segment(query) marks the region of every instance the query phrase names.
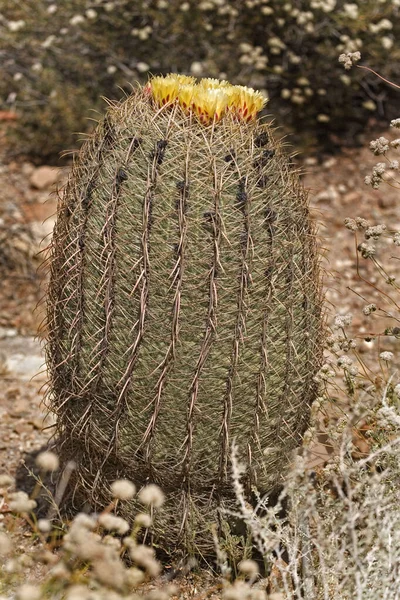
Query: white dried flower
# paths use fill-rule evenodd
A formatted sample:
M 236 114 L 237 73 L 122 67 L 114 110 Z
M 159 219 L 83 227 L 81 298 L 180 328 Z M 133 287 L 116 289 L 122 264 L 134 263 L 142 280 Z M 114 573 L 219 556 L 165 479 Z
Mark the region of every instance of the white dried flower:
M 14 21 L 8 21 L 7 25 L 10 31 L 12 32 L 16 32 L 23 28 L 25 25 L 26 24 L 24 20 L 18 20 Z
M 342 63 L 347 70 L 351 68 L 353 64 L 357 62 L 361 59 L 361 55 L 359 51 L 355 51 L 357 52 L 349 52 L 341 54 L 338 59 L 340 63 Z
M 393 353 L 389 351 L 383 351 L 385 352 L 381 352 L 379 356 L 381 360 L 388 362 L 392 361 L 394 357 Z
M 39 587 L 29 584 L 23 584 L 16 592 L 16 596 L 17 600 L 40 600 L 42 595 Z
M 44 42 L 42 42 L 41 46 L 46 49 L 50 47 L 56 39 L 56 36 L 54 35 L 49 35 Z
M 396 246 L 400 246 L 400 232 L 396 232 L 393 236 L 393 241 Z
M 366 110 L 375 111 L 377 107 L 376 103 L 372 100 L 371 99 L 367 100 L 362 103 L 362 107 L 366 109 Z
M 52 472 L 56 471 L 59 467 L 59 459 L 57 455 L 53 452 L 50 451 L 40 452 L 36 458 L 36 465 L 43 471 L 48 472 Z
M 349 314 L 343 315 L 337 314 L 334 319 L 334 324 L 335 328 L 343 328 L 347 326 L 351 325 L 352 320 L 352 316 L 349 312 Z
M 370 142 L 370 148 L 372 152 L 376 155 L 381 155 L 386 153 L 389 149 L 389 140 L 382 136 L 377 139 Z
M 395 160 L 392 160 L 389 164 L 389 169 L 392 170 L 398 170 L 399 168 L 399 161 Z
M 400 128 L 400 118 L 396 118 L 396 119 L 391 120 L 390 125 L 392 127 L 396 128 Z
M 394 392 L 399 399 L 400 397 L 400 383 L 398 383 L 394 388 Z
M 373 181 L 372 182 L 372 177 L 368 175 L 364 179 L 364 183 L 367 185 L 372 185 Z
M 71 527 L 73 526 L 77 528 L 83 529 L 92 530 L 96 527 L 96 519 L 84 513 L 78 513 L 73 519 Z
M 70 25 L 75 26 L 85 22 L 85 17 L 82 15 L 77 14 L 72 17 L 71 18 L 69 21 Z
M 390 50 L 393 46 L 394 42 L 392 38 L 388 36 L 382 36 L 381 41 L 381 43 L 384 49 L 386 50 Z
M 111 485 L 111 490 L 113 497 L 122 500 L 129 500 L 133 498 L 136 492 L 136 488 L 134 484 L 130 481 L 125 479 L 121 479 L 114 481 Z
M 223 590 L 222 595 L 223 600 L 243 600 L 250 599 L 251 595 L 251 589 L 250 585 L 240 580 L 236 580 L 233 584 L 228 586 Z
M 355 220 L 355 219 L 350 218 L 346 218 L 344 221 L 344 223 L 345 227 L 351 231 L 356 231 L 358 230 L 358 226 Z
M 253 560 L 252 560 L 246 559 L 248 560 L 243 560 L 238 564 L 238 568 L 240 572 L 251 577 L 255 576 L 259 573 L 259 569 L 257 563 Z
M 105 529 L 111 531 L 115 531 L 121 535 L 125 534 L 129 529 L 129 525 L 127 521 L 120 517 L 106 513 L 99 516 L 98 521 L 101 526 Z
M 365 229 L 369 227 L 370 225 L 369 221 L 361 217 L 356 217 L 355 221 L 356 221 L 358 227 L 362 228 L 360 229 Z
M 52 527 L 51 521 L 47 519 L 39 519 L 37 523 L 38 530 L 44 533 L 48 533 L 51 531 Z
M 91 596 L 91 592 L 88 587 L 81 585 L 72 585 L 68 590 L 66 594 L 66 600 L 88 600 Z
M 68 569 L 64 563 L 61 562 L 57 564 L 48 572 L 50 576 L 56 579 L 65 580 L 69 580 L 71 573 Z
M 363 314 L 367 316 L 376 311 L 377 309 L 376 305 L 372 303 L 365 306 L 362 310 Z
M 0 488 L 7 488 L 15 485 L 15 479 L 9 475 L 7 474 L 0 474 Z
M 379 225 L 366 227 L 365 234 L 364 233 L 365 239 L 372 239 L 370 238 L 377 240 L 386 230 L 387 229 L 385 224 L 381 224 Z
M 125 575 L 127 582 L 130 587 L 134 589 L 138 587 L 144 580 L 146 576 L 144 572 L 136 567 L 132 567 L 128 569 L 127 569 L 125 573 Z
M 154 549 L 144 545 L 131 545 L 129 549 L 129 553 L 133 561 L 138 565 L 142 567 L 153 577 L 158 575 L 160 571 L 160 564 L 155 560 L 155 556 Z
M 58 11 L 57 10 L 58 8 L 56 4 L 52 4 L 48 6 L 47 11 L 49 14 L 53 14 Z
M 111 74 L 115 74 L 117 70 L 117 67 L 114 65 L 109 65 L 107 68 L 107 73 L 113 75 Z
M 98 13 L 94 9 L 90 8 L 85 11 L 85 13 L 86 17 L 91 20 L 96 19 Z
M 22 491 L 18 491 L 11 494 L 10 495 L 9 507 L 12 512 L 23 513 L 32 511 L 37 505 L 35 501 L 30 499 L 26 493 Z
M 396 149 L 399 148 L 400 144 L 400 138 L 396 138 L 390 142 L 390 146 Z
M 352 365 L 353 361 L 350 357 L 346 355 L 341 355 L 337 360 L 337 365 L 340 367 L 346 368 Z
M 150 67 L 147 63 L 140 61 L 136 64 L 136 69 L 141 73 L 149 71 Z
M 203 66 L 201 62 L 197 61 L 196 61 L 192 63 L 190 67 L 190 72 L 195 76 L 201 76 L 203 72 Z
M 11 553 L 12 549 L 12 544 L 10 539 L 8 535 L 2 532 L 0 532 L 0 557 L 3 557 Z
M 150 516 L 146 513 L 138 513 L 135 517 L 135 524 L 140 527 L 147 528 L 151 527 L 152 523 L 152 520 Z
M 357 249 L 361 254 L 362 257 L 366 259 L 371 258 L 376 254 L 376 248 L 373 244 L 369 244 L 365 242 L 359 244 Z
M 138 497 L 141 502 L 146 505 L 150 505 L 158 508 L 162 506 L 165 500 L 165 497 L 160 487 L 154 484 L 149 484 L 140 490 Z

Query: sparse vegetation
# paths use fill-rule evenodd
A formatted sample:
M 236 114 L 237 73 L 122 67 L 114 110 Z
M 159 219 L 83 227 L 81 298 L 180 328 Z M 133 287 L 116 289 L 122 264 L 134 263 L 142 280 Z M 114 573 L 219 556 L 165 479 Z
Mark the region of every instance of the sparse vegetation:
M 3 109 L 12 108 L 18 111 L 16 149 L 40 160 L 56 160 L 58 152 L 77 147 L 78 141 L 75 132 L 87 131 L 91 124 L 87 117 L 98 118 L 89 109 L 105 112 L 101 96 L 119 100 L 122 90 L 129 92 L 135 81 L 146 82 L 148 74 L 165 74 L 170 71 L 204 77 L 211 76 L 263 90 L 270 98 L 269 110 L 286 129 L 300 134 L 303 146 L 338 144 L 337 135 L 352 142 L 356 133 L 361 133 L 370 116 L 393 118 L 396 105 L 395 96 L 374 77 L 360 71 L 351 78 L 341 71 L 336 59 L 338 54 L 368 50 L 368 64 L 388 78 L 395 74 L 399 60 L 399 50 L 395 43 L 400 33 L 399 4 L 397 0 L 311 0 L 284 1 L 280 0 L 213 0 L 200 2 L 176 0 L 142 0 L 133 4 L 127 0 L 72 0 L 56 3 L 40 0 L 26 0 L 19 4 L 1 0 L 0 5 L 1 59 L 3 70 L 0 92 Z

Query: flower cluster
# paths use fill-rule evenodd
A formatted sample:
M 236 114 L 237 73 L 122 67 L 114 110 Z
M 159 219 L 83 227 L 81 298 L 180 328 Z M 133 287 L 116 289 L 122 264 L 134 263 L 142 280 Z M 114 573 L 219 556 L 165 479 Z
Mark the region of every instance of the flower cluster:
M 193 112 L 198 116 L 201 122 L 207 124 L 213 121 L 218 121 L 227 114 L 231 114 L 240 120 L 248 121 L 254 119 L 265 103 L 265 99 L 260 92 L 244 86 L 235 86 L 226 81 L 209 78 L 200 79 L 197 84 L 194 77 L 172 74 L 162 77 L 152 77 L 144 91 L 150 91 L 157 104 L 161 106 L 177 102 L 185 112 Z

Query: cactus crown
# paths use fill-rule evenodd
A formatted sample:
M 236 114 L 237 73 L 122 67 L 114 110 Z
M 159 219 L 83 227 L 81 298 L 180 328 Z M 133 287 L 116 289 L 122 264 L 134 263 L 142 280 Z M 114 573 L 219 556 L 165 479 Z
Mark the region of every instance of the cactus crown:
M 194 77 L 175 74 L 170 74 L 164 77 L 160 76 L 154 77 L 150 80 L 146 89 L 151 93 L 158 106 L 177 102 L 184 112 L 194 112 L 204 124 L 222 119 L 227 114 L 232 114 L 239 120 L 249 121 L 254 119 L 265 104 L 266 100 L 261 93 L 245 86 L 233 85 L 228 82 L 210 78 L 203 78 L 197 83 Z

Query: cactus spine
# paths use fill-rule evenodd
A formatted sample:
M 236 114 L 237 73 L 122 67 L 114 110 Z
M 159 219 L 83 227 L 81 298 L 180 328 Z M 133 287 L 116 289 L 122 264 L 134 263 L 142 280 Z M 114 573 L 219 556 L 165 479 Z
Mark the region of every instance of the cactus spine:
M 316 394 L 314 379 L 321 357 L 321 293 L 315 239 L 304 193 L 288 161 L 266 126 L 255 117 L 263 101 L 254 91 L 208 80 L 198 83 L 175 76 L 155 79 L 122 102 L 111 105 L 105 118 L 80 152 L 60 204 L 52 245 L 51 274 L 48 297 L 48 356 L 51 402 L 57 414 L 61 455 L 78 461 L 77 488 L 96 505 L 106 501 L 110 482 L 119 477 L 131 478 L 139 487 L 150 481 L 160 485 L 170 500 L 155 521 L 155 535 L 167 545 L 205 548 L 212 544 L 208 525 L 217 519 L 217 506 L 233 506 L 229 464 L 230 447 L 234 438 L 247 468 L 245 479 L 247 492 L 253 484 L 266 493 L 279 484 L 291 454 L 306 427 L 310 405 Z

